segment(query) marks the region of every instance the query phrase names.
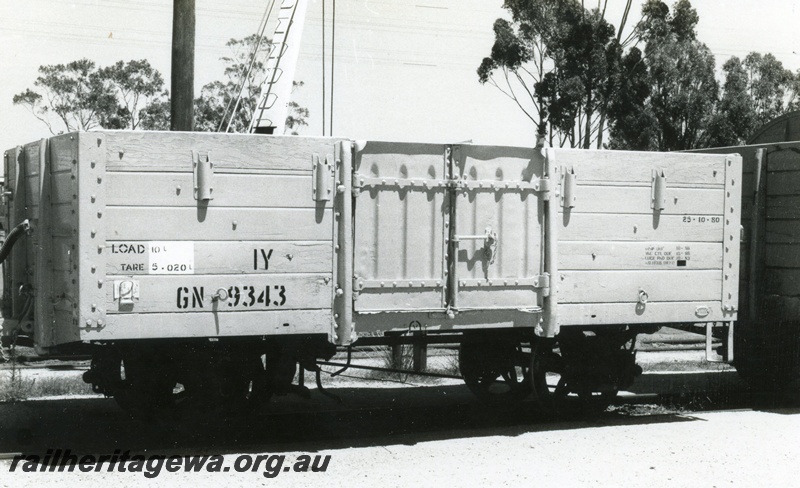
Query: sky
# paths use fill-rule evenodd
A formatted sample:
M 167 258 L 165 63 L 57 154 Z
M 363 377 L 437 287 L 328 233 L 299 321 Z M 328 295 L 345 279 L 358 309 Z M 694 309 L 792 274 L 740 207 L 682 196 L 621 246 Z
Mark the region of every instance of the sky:
M 505 16 L 501 0 L 336 0 L 336 36 L 333 135 L 357 139 L 452 143 L 470 140 L 480 144 L 529 146 L 535 142 L 533 125 L 512 102 L 491 86 L 478 84 L 476 69 L 493 44 L 492 24 L 496 18 Z M 49 136 L 47 128 L 22 107 L 12 105 L 12 96 L 33 86 L 39 65 L 63 63 L 86 57 L 104 66 L 120 60 L 147 59 L 163 74 L 169 87 L 172 1 L 168 0 L 0 0 L 0 150 Z M 800 68 L 800 31 L 794 25 L 800 0 L 693 0 L 699 14 L 698 37 L 710 47 L 719 66 L 732 55 L 743 57 L 750 51 L 771 52 L 794 72 Z M 196 38 L 195 95 L 203 84 L 222 78 L 223 63 L 218 58 L 232 54 L 224 44 L 231 38 L 241 38 L 256 31 L 268 0 L 196 0 Z M 295 78 L 305 84 L 294 93 L 297 102 L 310 109 L 309 126 L 300 130 L 303 135 L 322 135 L 322 0 L 310 1 Z M 617 26 L 625 4 L 624 0 L 608 0 L 607 19 Z M 636 0 L 629 25 L 639 18 L 641 3 Z M 326 0 L 329 35 L 332 0 Z

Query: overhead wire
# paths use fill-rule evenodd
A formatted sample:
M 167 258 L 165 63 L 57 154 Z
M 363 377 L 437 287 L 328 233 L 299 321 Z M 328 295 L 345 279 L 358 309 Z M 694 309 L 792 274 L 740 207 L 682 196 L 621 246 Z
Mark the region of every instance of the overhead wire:
M 336 16 L 336 0 L 332 0 L 331 43 L 331 59 L 330 104 L 330 112 L 329 135 L 332 136 L 333 134 L 334 106 L 334 86 L 335 64 L 335 38 Z
M 325 61 L 326 57 L 325 53 L 326 43 L 325 15 L 326 7 L 325 0 L 322 0 L 321 4 L 322 6 L 322 79 L 322 136 L 325 137 L 326 107 L 326 65 Z

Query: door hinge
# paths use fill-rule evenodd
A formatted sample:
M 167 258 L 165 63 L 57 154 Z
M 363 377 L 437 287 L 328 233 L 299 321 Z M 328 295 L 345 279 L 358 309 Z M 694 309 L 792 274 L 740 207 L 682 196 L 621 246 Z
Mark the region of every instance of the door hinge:
M 575 207 L 576 197 L 576 175 L 573 168 L 568 169 L 564 167 L 561 173 L 561 181 L 562 185 L 561 198 L 561 206 L 566 209 Z
M 213 170 L 213 163 L 211 162 L 210 153 L 202 154 L 194 150 L 192 154 L 193 162 L 194 184 L 194 196 L 195 200 L 202 201 L 212 200 L 213 187 L 212 182 L 214 173 Z
M 323 161 L 318 154 L 314 154 L 312 164 L 312 196 L 313 200 L 318 202 L 331 200 L 333 196 L 333 164 L 331 164 L 332 156 L 328 154 Z
M 653 170 L 651 180 L 651 201 L 650 208 L 654 210 L 664 210 L 666 207 L 666 202 L 667 198 L 666 193 L 666 187 L 667 179 L 663 170 Z

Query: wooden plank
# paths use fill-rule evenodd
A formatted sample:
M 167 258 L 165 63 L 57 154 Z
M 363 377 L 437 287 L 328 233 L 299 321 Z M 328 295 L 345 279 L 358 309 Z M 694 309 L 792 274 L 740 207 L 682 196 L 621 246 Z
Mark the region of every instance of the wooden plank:
M 650 184 L 653 170 L 665 170 L 668 184 L 705 185 L 724 185 L 724 156 L 677 153 L 665 153 L 622 151 L 601 151 L 562 149 L 555 148 L 556 164 L 574 169 L 578 181 L 583 182 L 645 183 Z
M 779 321 L 800 321 L 800 297 L 794 296 L 782 296 L 773 295 L 764 297 L 764 317 L 761 318 L 762 322 L 758 324 L 761 329 L 777 326 Z
M 715 148 L 696 150 L 686 151 L 687 153 L 694 154 L 702 154 L 739 155 L 742 159 L 742 174 L 750 177 L 754 174 L 757 164 L 756 156 L 758 148 L 763 146 L 753 145 L 745 146 Z M 746 186 L 743 188 L 751 188 Z
M 722 269 L 722 249 L 719 243 L 685 242 L 632 242 L 594 241 L 592 242 L 560 242 L 558 251 L 559 263 L 559 270 L 649 270 L 671 268 L 692 270 L 707 269 Z M 669 252 L 672 259 L 667 259 L 665 252 Z M 657 259 L 657 253 L 665 259 Z
M 218 208 L 211 208 L 204 212 L 200 209 L 191 208 L 141 207 L 107 207 L 103 219 L 108 238 L 119 240 L 151 240 L 155 241 L 172 240 L 284 240 L 288 241 L 309 240 L 332 240 L 332 219 L 331 210 L 318 211 L 314 209 L 260 209 L 244 208 L 240 209 Z
M 106 305 L 108 313 L 131 313 L 138 314 L 176 312 L 254 310 L 293 310 L 330 308 L 332 304 L 331 274 L 277 274 L 268 276 L 260 275 L 214 276 L 198 275 L 161 275 L 122 276 L 106 275 Z M 132 305 L 119 304 L 114 297 L 113 281 L 129 281 L 133 279 L 139 283 L 139 300 Z M 215 301 L 212 297 L 221 290 L 231 295 L 225 300 Z
M 532 287 L 527 287 L 499 286 L 497 287 L 460 287 L 457 302 L 457 309 L 462 310 L 476 309 L 481 310 L 504 309 L 532 309 L 540 305 L 539 290 Z
M 781 172 L 771 172 L 767 173 L 767 197 L 793 195 L 795 196 L 800 195 L 800 171 L 785 171 Z
M 718 270 L 681 271 L 677 270 L 654 270 L 652 271 L 559 271 L 558 294 L 560 303 L 600 303 L 604 302 L 625 303 L 635 303 L 639 301 L 640 290 L 646 292 L 650 301 L 661 302 L 711 300 L 720 300 L 723 274 Z
M 64 173 L 71 173 L 78 164 L 78 137 L 84 137 L 88 138 L 92 136 L 86 134 L 65 134 L 49 138 L 48 142 L 50 149 L 50 170 L 51 174 Z M 81 165 L 90 165 L 92 161 L 81 161 Z
M 62 204 L 72 204 L 77 201 L 77 185 L 74 184 L 75 180 L 72 173 L 54 173 L 50 177 L 51 202 L 55 205 Z
M 192 243 L 193 251 L 191 274 L 199 275 L 208 274 L 264 274 L 287 273 L 331 273 L 333 268 L 333 249 L 332 242 L 309 241 L 305 242 L 277 241 L 198 241 Z M 105 248 L 108 258 L 106 265 L 106 274 L 143 275 L 150 274 L 153 261 L 149 249 L 150 241 L 106 241 Z
M 766 220 L 766 244 L 789 244 L 800 243 L 800 221 L 796 220 Z
M 800 269 L 792 269 L 768 268 L 763 279 L 765 283 L 764 288 L 766 294 L 786 296 L 796 296 L 800 295 Z
M 25 194 L 26 218 L 33 220 L 39 220 L 40 184 L 40 169 L 41 141 L 26 144 L 23 148 L 24 154 L 24 180 L 26 188 Z
M 600 240 L 617 241 L 672 241 L 695 242 L 721 242 L 723 227 L 721 216 L 718 221 L 707 215 L 702 222 L 696 215 L 694 221 L 684 222 L 686 216 L 664 215 L 629 215 L 568 213 L 562 215 L 562 224 L 559 230 L 559 242 L 568 241 L 596 241 Z
M 570 210 L 574 213 L 608 213 L 631 214 L 654 214 L 651 205 L 651 186 L 598 186 L 583 184 L 578 184 L 575 192 L 576 198 L 575 207 Z M 668 182 L 666 191 L 667 199 L 666 208 L 661 211 L 662 215 L 690 214 L 695 215 L 718 215 L 724 213 L 724 192 L 722 188 L 710 189 L 670 188 Z
M 70 202 L 67 204 L 52 205 L 50 208 L 50 215 L 52 216 L 52 220 L 50 223 L 49 231 L 52 236 L 64 237 L 73 235 L 77 223 L 76 214 L 76 207 Z
M 781 196 L 769 195 L 766 201 L 766 218 L 775 220 L 788 219 L 800 219 L 800 195 L 785 195 Z
M 243 175 L 221 174 L 212 176 L 213 199 L 208 202 L 208 207 L 268 207 L 291 208 L 316 208 L 319 204 L 312 199 L 312 176 L 309 172 L 307 175 L 275 175 L 257 174 Z M 176 207 L 197 207 L 198 203 L 193 194 L 194 177 L 192 173 L 161 173 L 113 172 L 106 176 L 106 200 L 108 206 L 153 206 Z M 324 206 L 330 207 L 332 203 L 328 202 Z
M 54 334 L 53 339 L 53 343 L 58 344 L 67 344 L 77 342 L 81 340 L 80 334 L 78 328 L 73 326 L 73 317 L 71 311 L 55 309 L 54 320 L 55 325 L 53 328 Z
M 328 154 L 333 154 L 334 144 L 341 139 L 288 136 L 272 136 L 249 134 L 223 134 L 191 132 L 105 131 L 109 171 L 158 171 L 163 172 L 192 171 L 192 151 L 210 152 L 215 173 L 238 172 L 252 173 L 265 170 L 282 170 L 310 172 L 313 154 L 320 154 L 323 158 Z
M 78 256 L 77 257 L 75 242 L 72 237 L 54 237 L 52 240 L 52 253 L 51 257 L 53 270 L 58 271 L 68 271 L 76 269 Z
M 768 150 L 768 160 L 767 169 L 769 182 L 769 177 L 772 173 L 795 172 L 800 171 L 800 155 L 796 150 L 800 149 L 796 144 L 793 150 L 783 144 L 775 144 L 774 147 Z
M 558 304 L 558 318 L 561 326 L 580 325 L 605 325 L 651 323 L 689 323 L 736 320 L 737 314 L 733 313 L 723 313 L 719 301 L 660 302 L 648 302 L 645 306 L 629 303 Z
M 789 268 L 800 268 L 800 243 L 793 244 L 768 244 L 766 250 L 766 264 L 768 267 Z
M 223 311 L 217 312 L 207 311 L 183 313 L 137 314 L 120 314 L 108 316 L 108 322 L 101 327 L 81 328 L 81 340 L 111 340 L 157 338 L 224 337 L 235 337 L 304 334 L 332 334 L 332 313 L 330 309 L 313 309 L 311 310 L 282 310 L 234 312 Z

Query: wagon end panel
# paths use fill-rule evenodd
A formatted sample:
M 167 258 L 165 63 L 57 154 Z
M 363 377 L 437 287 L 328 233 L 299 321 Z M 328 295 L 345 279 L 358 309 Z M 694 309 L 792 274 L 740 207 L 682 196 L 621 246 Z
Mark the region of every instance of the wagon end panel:
M 227 337 L 333 333 L 334 261 L 334 219 L 331 194 L 335 189 L 333 155 L 336 141 L 329 139 L 218 134 L 106 132 L 102 134 L 104 163 L 81 175 L 81 261 L 80 339 L 91 341 L 156 338 Z
M 22 235 L 3 264 L 3 333 L 8 336 L 21 330 L 29 334 L 33 333 L 33 323 L 22 316 L 28 298 L 15 291 L 19 291 L 23 285 L 29 284 L 28 267 L 28 257 L 32 239 L 27 235 Z M 24 146 L 18 146 L 4 152 L 4 167 L 3 224 L 6 232 L 27 219 L 26 185 L 26 152 Z
M 558 319 L 560 325 L 586 325 L 728 321 L 735 320 L 738 306 L 738 273 L 741 202 L 741 159 L 737 156 L 712 156 L 604 151 L 555 150 L 556 163 L 561 169 L 561 179 L 558 239 Z

